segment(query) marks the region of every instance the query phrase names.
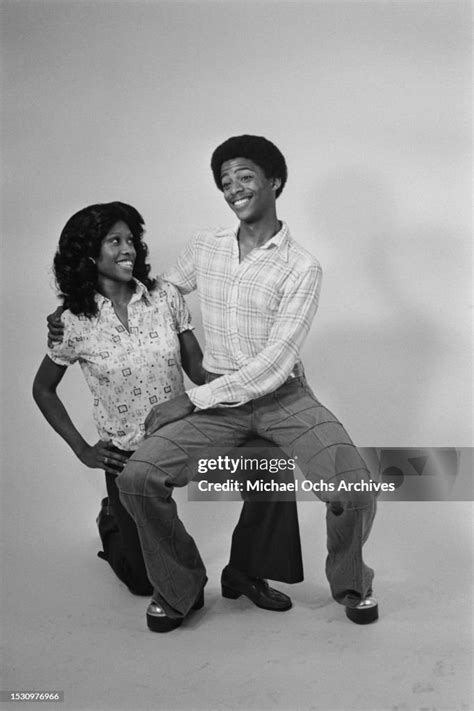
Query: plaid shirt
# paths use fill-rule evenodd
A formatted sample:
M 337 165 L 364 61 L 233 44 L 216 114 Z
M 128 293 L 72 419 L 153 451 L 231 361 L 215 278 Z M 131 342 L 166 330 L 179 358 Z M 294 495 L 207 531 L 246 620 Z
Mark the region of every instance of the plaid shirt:
M 189 243 L 175 265 L 164 273 L 164 277 L 185 294 L 197 289 L 199 294 L 206 345 L 203 364 L 207 371 L 223 375 L 209 383 L 188 390 L 187 394 L 195 406 L 202 409 L 218 406 L 238 406 L 275 390 L 289 378 L 295 368 L 301 367 L 299 353 L 317 309 L 322 277 L 322 271 L 317 259 L 295 242 L 290 235 L 287 225 L 283 223 L 281 230 L 261 247 L 253 249 L 240 263 L 236 230 L 210 230 L 199 232 Z

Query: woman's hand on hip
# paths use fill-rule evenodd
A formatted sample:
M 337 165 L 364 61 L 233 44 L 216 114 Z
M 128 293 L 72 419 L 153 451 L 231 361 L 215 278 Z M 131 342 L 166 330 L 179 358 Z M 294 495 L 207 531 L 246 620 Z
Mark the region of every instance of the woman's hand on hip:
M 120 453 L 115 451 L 113 443 L 109 441 L 100 440 L 92 446 L 88 445 L 79 455 L 81 462 L 90 468 L 94 468 L 103 469 L 106 473 L 119 474 L 123 469 L 127 461 L 127 457 Z

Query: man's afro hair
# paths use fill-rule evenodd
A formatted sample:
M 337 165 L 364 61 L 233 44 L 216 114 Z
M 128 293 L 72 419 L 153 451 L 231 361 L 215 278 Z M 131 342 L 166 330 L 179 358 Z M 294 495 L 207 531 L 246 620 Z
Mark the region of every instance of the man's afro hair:
M 270 141 L 264 137 L 251 135 L 232 136 L 214 150 L 211 160 L 211 167 L 216 185 L 222 192 L 221 177 L 221 167 L 224 162 L 237 158 L 246 158 L 251 160 L 261 168 L 268 179 L 277 178 L 281 179 L 281 184 L 276 192 L 276 198 L 281 194 L 287 179 L 287 168 L 285 159 L 280 150 Z

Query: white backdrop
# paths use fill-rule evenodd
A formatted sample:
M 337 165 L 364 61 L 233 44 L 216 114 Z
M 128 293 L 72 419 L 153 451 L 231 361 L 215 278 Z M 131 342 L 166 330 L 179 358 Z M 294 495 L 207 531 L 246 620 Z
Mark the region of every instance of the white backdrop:
M 64 689 L 70 709 L 189 708 L 467 708 L 471 697 L 469 623 L 472 607 L 472 505 L 456 503 L 381 504 L 366 554 L 376 571 L 382 614 L 380 623 L 363 632 L 347 624 L 330 599 L 324 579 L 324 506 L 299 505 L 306 580 L 290 591 L 296 605 L 290 616 L 271 620 L 249 603 L 229 605 L 219 597 L 218 582 L 240 504 L 188 503 L 185 491 L 177 492 L 181 514 L 204 555 L 210 578 L 205 613 L 163 645 L 145 631 L 144 600 L 132 598 L 95 554 L 99 543 L 94 521 L 104 484 L 101 471 L 85 469 L 43 419 L 31 396 L 31 382 L 45 351 L 46 315 L 57 305 L 50 267 L 61 228 L 72 213 L 92 202 L 122 200 L 135 205 L 145 217 L 154 273 L 169 265 L 196 228 L 233 224 L 233 217 L 213 183 L 208 161 L 214 148 L 229 136 L 246 132 L 266 135 L 282 149 L 289 166 L 289 181 L 277 205 L 296 239 L 317 256 L 325 269 L 320 309 L 302 353 L 309 381 L 322 401 L 337 414 L 360 446 L 470 446 L 471 303 L 470 3 L 453 0 L 285 2 L 257 0 L 215 1 L 3 0 L 2 5 L 2 309 L 3 596 L 2 621 L 8 646 L 3 689 Z M 64 379 L 60 391 L 79 429 L 94 442 L 90 395 L 76 366 Z M 200 333 L 197 299 L 189 300 Z
M 58 519 L 83 520 L 82 501 L 95 500 L 103 482 L 99 472 L 86 472 L 42 418 L 31 399 L 31 382 L 45 349 L 45 317 L 56 305 L 50 266 L 60 231 L 70 214 L 89 203 L 119 199 L 133 204 L 144 214 L 154 273 L 170 263 L 197 227 L 232 224 L 234 219 L 213 183 L 208 161 L 214 147 L 229 136 L 246 132 L 265 135 L 279 146 L 289 162 L 289 181 L 278 203 L 280 217 L 288 222 L 295 238 L 320 258 L 325 274 L 319 312 L 303 352 L 308 378 L 323 402 L 336 412 L 360 446 L 466 446 L 470 444 L 470 63 L 469 2 L 226 2 L 12 1 L 3 3 L 3 260 L 2 395 L 5 486 L 10 535 L 36 539 L 39 522 L 43 531 L 58 531 Z M 79 428 L 94 439 L 89 395 L 78 369 L 71 369 L 61 391 Z M 189 301 L 199 330 L 197 300 Z M 73 496 L 76 506 L 63 509 Z

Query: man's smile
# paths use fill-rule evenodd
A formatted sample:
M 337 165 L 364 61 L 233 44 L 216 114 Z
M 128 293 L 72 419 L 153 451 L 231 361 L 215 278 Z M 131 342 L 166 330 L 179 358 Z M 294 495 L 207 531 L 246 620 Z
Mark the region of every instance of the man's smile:
M 232 202 L 233 206 L 236 207 L 241 207 L 245 205 L 250 201 L 251 197 L 247 196 L 248 197 L 239 198 L 233 201 Z

